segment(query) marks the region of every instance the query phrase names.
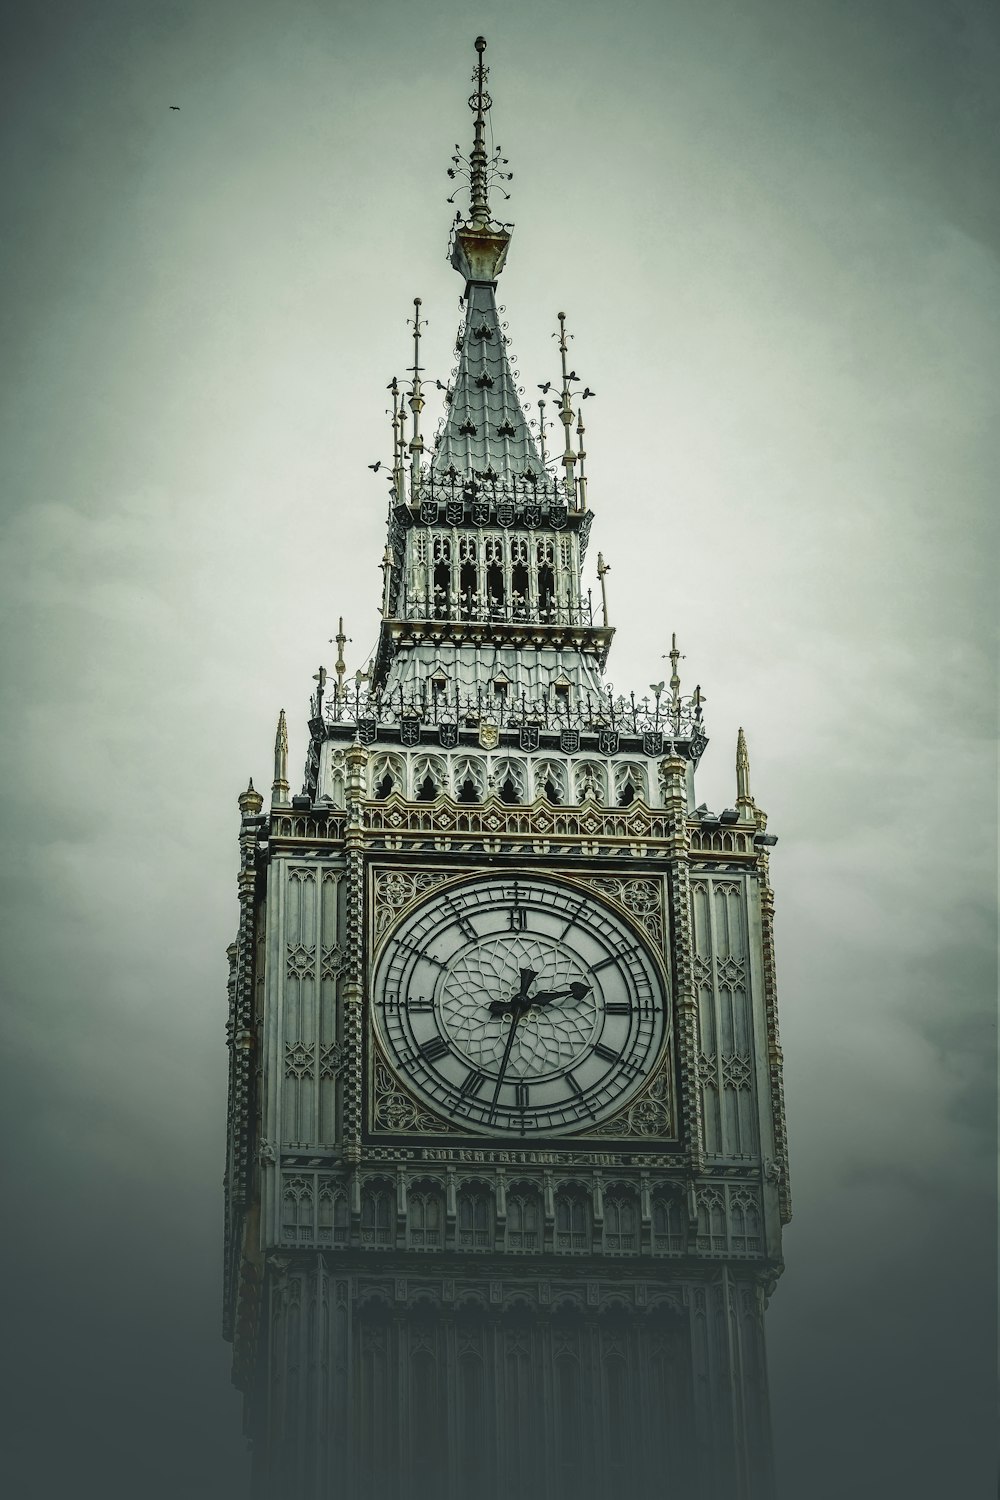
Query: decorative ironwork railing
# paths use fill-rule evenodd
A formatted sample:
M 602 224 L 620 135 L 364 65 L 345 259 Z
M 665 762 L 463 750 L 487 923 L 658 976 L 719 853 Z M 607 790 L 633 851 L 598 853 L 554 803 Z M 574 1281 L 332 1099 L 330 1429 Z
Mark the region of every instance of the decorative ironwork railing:
M 552 626 L 577 626 L 590 627 L 594 624 L 592 602 L 589 590 L 585 601 L 576 605 L 536 604 L 516 592 L 507 603 L 491 595 L 470 590 L 458 595 L 439 586 L 427 590 L 422 598 L 406 598 L 397 617 L 408 621 L 441 620 L 487 624 L 538 624 Z
M 616 695 L 610 684 L 605 694 L 587 693 L 573 699 L 553 688 L 533 697 L 524 692 L 479 687 L 473 692 L 451 691 L 426 679 L 418 691 L 393 690 L 373 693 L 362 683 L 325 696 L 313 694 L 312 717 L 331 725 L 344 724 L 382 727 L 454 726 L 456 730 L 494 724 L 498 730 L 530 727 L 557 732 L 568 730 L 638 736 L 654 735 L 666 744 L 673 740 L 689 742 L 693 747 L 707 743 L 699 688 L 690 697 Z
M 420 469 L 415 486 L 409 486 L 408 503 L 414 507 L 426 502 L 464 501 L 467 505 L 479 501 L 496 505 L 510 502 L 518 508 L 537 504 L 575 508 L 575 486 L 562 475 L 553 474 L 544 469 L 527 468 L 522 475 L 498 475 L 492 468 L 463 473 L 453 468 L 440 472 L 427 464 Z

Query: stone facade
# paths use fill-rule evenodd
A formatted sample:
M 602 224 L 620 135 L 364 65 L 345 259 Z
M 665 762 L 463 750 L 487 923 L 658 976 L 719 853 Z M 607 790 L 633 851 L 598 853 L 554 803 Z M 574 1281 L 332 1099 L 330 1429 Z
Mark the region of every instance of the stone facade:
M 289 798 L 283 715 L 270 810 L 251 786 L 241 798 L 240 928 L 230 951 L 230 1104 L 227 1166 L 226 1327 L 245 1404 L 258 1500 L 457 1500 L 460 1495 L 594 1498 L 621 1484 L 703 1500 L 768 1500 L 772 1487 L 762 1313 L 781 1269 L 781 1228 L 789 1213 L 766 821 L 750 794 L 745 742 L 740 738 L 736 806 L 717 815 L 695 805 L 695 772 L 706 744 L 699 691 L 682 697 L 674 646 L 670 687 L 640 701 L 612 697 L 601 676 L 612 633 L 580 584 L 590 526 L 582 450 L 570 450 L 572 380 L 563 359 L 564 473 L 553 478 L 515 400 L 491 281 L 469 280 L 458 377 L 431 463 L 424 464 L 418 357 L 408 398 L 414 426 L 407 446 L 397 420 L 380 644 L 365 684 L 314 696 L 303 795 Z M 553 1134 L 491 1130 L 428 1098 L 388 1051 L 377 1021 L 373 978 L 414 915 L 491 872 L 499 880 L 542 881 L 642 953 L 667 1021 L 654 1058 L 622 1077 L 620 1102 Z M 480 220 L 459 227 L 456 266 L 502 265 L 506 231 Z M 476 142 L 486 105 L 479 74 Z

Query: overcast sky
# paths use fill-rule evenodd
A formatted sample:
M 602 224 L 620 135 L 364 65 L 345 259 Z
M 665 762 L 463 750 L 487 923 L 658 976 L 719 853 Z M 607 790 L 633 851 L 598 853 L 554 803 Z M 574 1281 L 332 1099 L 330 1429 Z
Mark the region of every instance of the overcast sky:
M 405 317 L 421 295 L 431 378 L 449 373 L 461 283 L 445 261 L 449 155 L 467 136 L 473 37 L 488 35 L 494 130 L 516 173 L 505 214 L 517 226 L 500 291 L 526 391 L 556 373 L 555 313 L 568 312 L 574 366 L 599 395 L 588 404 L 588 475 L 617 637 L 608 674 L 618 690 L 647 690 L 677 630 L 686 687 L 702 683 L 711 742 L 699 776 L 699 800 L 731 804 L 736 727 L 747 727 L 755 795 L 771 816 L 794 1215 L 769 1320 L 773 1400 L 785 1500 L 973 1498 L 992 1489 L 994 1072 L 995 612 L 998 321 L 997 10 L 970 0 L 600 0 L 344 4 L 336 0 L 56 0 L 5 7 L 2 288 L 3 701 L 6 1244 L 5 1467 L 20 1498 L 234 1500 L 243 1494 L 242 1441 L 220 1324 L 226 946 L 235 933 L 236 797 L 250 776 L 267 788 L 276 711 L 287 708 L 296 772 L 304 757 L 309 681 L 345 615 L 352 672 L 376 639 L 386 484 L 365 466 L 389 454 L 385 384 L 410 363 Z

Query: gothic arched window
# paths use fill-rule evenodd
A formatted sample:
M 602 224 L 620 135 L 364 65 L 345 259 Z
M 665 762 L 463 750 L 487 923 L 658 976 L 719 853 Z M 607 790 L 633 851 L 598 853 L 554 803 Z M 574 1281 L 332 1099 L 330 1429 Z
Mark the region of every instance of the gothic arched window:
M 604 1212 L 604 1246 L 607 1251 L 618 1254 L 633 1254 L 638 1248 L 638 1211 L 634 1196 L 628 1189 L 610 1189 L 605 1197 Z
M 684 1249 L 684 1237 L 681 1204 L 678 1198 L 661 1194 L 653 1198 L 652 1215 L 653 1253 L 666 1253 L 679 1252 Z
M 557 1192 L 555 1208 L 555 1249 L 562 1251 L 584 1251 L 590 1249 L 590 1222 L 589 1205 L 582 1190 L 574 1186 L 569 1186 Z
M 391 1183 L 382 1179 L 374 1179 L 363 1184 L 361 1196 L 361 1229 L 360 1238 L 362 1246 L 384 1248 L 392 1245 L 395 1237 L 392 1231 L 393 1218 L 395 1213 L 395 1189 Z
M 753 1197 L 747 1193 L 736 1192 L 732 1195 L 730 1206 L 732 1225 L 731 1248 L 734 1252 L 759 1253 L 761 1247 L 760 1232 L 760 1215 L 758 1206 Z
M 615 767 L 615 786 L 618 805 L 626 808 L 637 798 L 646 799 L 646 777 L 642 767 L 633 763 L 625 763 Z
M 721 1193 L 715 1189 L 699 1194 L 697 1244 L 697 1249 L 717 1253 L 724 1253 L 727 1249 L 727 1230 L 725 1205 Z
M 412 1248 L 437 1249 L 442 1247 L 444 1214 L 440 1189 L 432 1183 L 421 1183 L 412 1188 L 408 1197 L 408 1243 Z
M 536 1188 L 529 1184 L 516 1184 L 507 1194 L 507 1212 L 506 1241 L 507 1249 L 513 1251 L 534 1251 L 541 1248 L 541 1213 L 539 1196 Z
M 287 1178 L 282 1195 L 282 1225 L 283 1237 L 286 1242 L 312 1241 L 314 1233 L 314 1201 L 312 1179 L 304 1178 Z
M 346 1245 L 349 1237 L 349 1214 L 346 1191 L 330 1186 L 323 1186 L 319 1193 L 318 1238 L 319 1243 L 328 1245 L 335 1244 Z
M 462 1188 L 458 1196 L 457 1210 L 458 1214 L 458 1244 L 461 1249 L 491 1249 L 493 1244 L 493 1225 L 494 1221 L 492 1199 L 488 1190 L 481 1184 L 472 1184 Z

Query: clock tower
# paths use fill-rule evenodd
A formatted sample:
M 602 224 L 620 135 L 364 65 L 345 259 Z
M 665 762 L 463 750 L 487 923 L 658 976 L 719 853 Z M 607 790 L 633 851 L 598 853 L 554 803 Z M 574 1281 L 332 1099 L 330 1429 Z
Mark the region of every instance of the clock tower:
M 505 163 L 485 147 L 489 98 L 480 37 L 472 86 L 473 146 L 452 172 L 468 183 L 470 207 L 454 224 L 450 257 L 465 286 L 456 362 L 437 435 L 425 441 L 421 302 L 414 303 L 412 378 L 393 385 L 392 465 L 379 644 L 367 672 L 347 680 L 341 626 L 334 682 L 318 673 L 303 794 L 289 795 L 285 714 L 279 718 L 270 809 L 251 785 L 240 798 L 240 927 L 230 953 L 230 1089 L 225 1310 L 260 1500 L 597 1499 L 619 1487 L 694 1500 L 766 1500 L 773 1494 L 762 1315 L 781 1268 L 780 1234 L 789 1213 L 766 822 L 751 793 L 746 742 L 739 731 L 734 804 L 716 813 L 697 803 L 694 775 L 707 744 L 700 691 L 683 692 L 673 640 L 670 679 L 643 698 L 614 696 L 602 676 L 611 641 L 602 554 L 596 555 L 599 604 L 583 586 L 593 515 L 588 504 L 583 415 L 590 391 L 568 365 L 566 319 L 558 314 L 559 379 L 545 384 L 554 421 L 529 424 L 518 397 L 494 294 L 512 236 L 488 204 Z

